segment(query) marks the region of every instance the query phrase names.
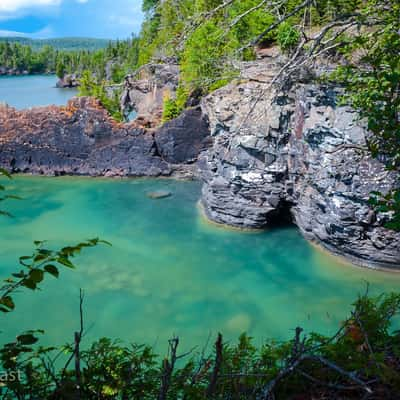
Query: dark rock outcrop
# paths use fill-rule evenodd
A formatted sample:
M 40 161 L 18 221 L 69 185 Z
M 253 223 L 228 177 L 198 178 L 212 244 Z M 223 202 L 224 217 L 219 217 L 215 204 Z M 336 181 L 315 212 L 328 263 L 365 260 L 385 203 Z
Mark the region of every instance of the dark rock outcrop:
M 294 221 L 306 238 L 316 242 L 333 252 L 344 256 L 361 265 L 372 267 L 400 268 L 400 234 L 382 227 L 389 216 L 382 214 L 375 215 L 368 205 L 368 200 L 372 191 L 386 192 L 399 184 L 398 176 L 385 170 L 384 165 L 374 159 L 364 150 L 368 133 L 351 108 L 337 105 L 338 91 L 330 87 L 316 86 L 310 83 L 292 83 L 291 87 L 281 91 L 274 90 L 269 82 L 277 69 L 276 60 L 244 64 L 243 73 L 248 79 L 233 83 L 215 92 L 203 100 L 202 109 L 209 119 L 214 142 L 213 147 L 205 153 L 200 162 L 204 184 L 202 198 L 203 207 L 209 218 L 219 223 L 246 228 L 264 228 L 291 213 Z
M 208 148 L 211 144 L 208 122 L 203 116 L 200 107 L 186 110 L 179 117 L 166 123 L 159 129 L 155 132 L 155 140 L 160 156 L 166 161 L 170 163 L 191 163 L 197 161 L 199 154 Z
M 73 98 L 66 107 L 45 107 L 19 111 L 9 107 L 0 107 L 0 166 L 16 172 L 51 175 L 69 174 L 99 176 L 167 176 L 172 174 L 185 172 L 185 164 L 191 164 L 196 157 L 195 151 L 185 154 L 181 150 L 181 139 L 191 148 L 201 150 L 209 129 L 202 119 L 202 115 L 198 112 L 188 118 L 183 117 L 176 122 L 179 130 L 190 132 L 194 128 L 186 124 L 197 124 L 199 136 L 188 135 L 186 139 L 176 134 L 176 128 L 172 120 L 169 128 L 163 128 L 161 133 L 156 130 L 145 129 L 135 122 L 124 124 L 117 123 L 109 117 L 108 113 L 92 98 Z M 173 150 L 168 156 L 168 160 L 164 159 L 159 151 L 155 136 L 159 143 L 167 143 Z M 188 174 L 193 173 L 193 167 L 188 167 Z
M 56 86 L 58 88 L 75 88 L 79 86 L 80 84 L 78 77 L 74 74 L 68 74 L 61 78 L 57 81 Z

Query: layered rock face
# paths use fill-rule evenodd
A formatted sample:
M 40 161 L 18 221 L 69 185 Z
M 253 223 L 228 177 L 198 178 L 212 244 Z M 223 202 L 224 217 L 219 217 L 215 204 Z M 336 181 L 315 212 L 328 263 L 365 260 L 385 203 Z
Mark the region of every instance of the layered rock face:
M 332 252 L 342 255 L 363 266 L 376 267 L 400 268 L 400 234 L 383 228 L 388 216 L 375 214 L 367 204 L 372 191 L 385 192 L 399 184 L 397 174 L 387 172 L 383 164 L 371 158 L 365 148 L 366 131 L 351 108 L 337 106 L 338 92 L 331 88 L 304 83 L 297 83 L 279 92 L 272 88 L 271 81 L 278 67 L 273 61 L 255 63 L 244 64 L 244 78 L 239 85 L 234 83 L 215 92 L 203 100 L 202 107 L 210 122 L 214 145 L 202 157 L 200 164 L 204 184 L 201 202 L 208 217 L 216 222 L 242 228 L 264 228 L 291 214 L 294 222 L 306 238 L 321 244 Z
M 133 110 L 137 115 L 137 119 L 146 121 L 151 125 L 158 124 L 161 120 L 164 96 L 174 97 L 178 86 L 179 72 L 179 66 L 176 64 L 147 64 L 140 68 L 135 74 L 129 75 L 125 78 L 123 92 L 121 98 L 121 107 L 126 116 Z
M 120 124 L 113 121 L 96 100 L 89 98 L 73 98 L 66 107 L 45 107 L 19 111 L 9 107 L 0 107 L 0 166 L 15 172 L 51 175 L 69 174 L 99 176 L 167 176 L 177 173 L 192 174 L 191 163 L 207 145 L 209 135 L 208 124 L 204 121 L 200 110 L 190 110 L 161 130 L 144 128 L 137 123 Z M 192 148 L 193 152 L 187 152 L 187 147 Z M 192 124 L 198 127 L 194 132 Z M 181 144 L 185 141 L 185 149 Z

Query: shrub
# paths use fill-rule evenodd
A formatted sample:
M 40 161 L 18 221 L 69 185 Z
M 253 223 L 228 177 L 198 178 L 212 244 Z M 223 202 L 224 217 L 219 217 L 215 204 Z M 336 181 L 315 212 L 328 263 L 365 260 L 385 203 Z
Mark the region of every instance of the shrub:
M 279 27 L 277 31 L 277 41 L 282 51 L 288 52 L 295 47 L 298 43 L 300 38 L 300 34 L 298 30 L 294 26 L 288 22 L 283 22 Z
M 163 106 L 162 121 L 164 123 L 173 119 L 179 116 L 181 110 L 179 108 L 175 99 L 172 99 L 170 93 L 167 92 L 164 96 Z

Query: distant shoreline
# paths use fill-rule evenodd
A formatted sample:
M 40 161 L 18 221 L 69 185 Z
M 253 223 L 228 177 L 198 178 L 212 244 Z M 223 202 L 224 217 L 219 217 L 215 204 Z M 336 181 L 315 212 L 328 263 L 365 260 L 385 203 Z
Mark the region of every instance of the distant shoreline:
M 23 71 L 19 70 L 10 69 L 5 67 L 0 67 L 0 77 L 15 76 L 28 76 L 45 75 L 49 76 L 50 75 L 56 75 L 56 73 L 54 72 L 31 72 L 24 70 Z

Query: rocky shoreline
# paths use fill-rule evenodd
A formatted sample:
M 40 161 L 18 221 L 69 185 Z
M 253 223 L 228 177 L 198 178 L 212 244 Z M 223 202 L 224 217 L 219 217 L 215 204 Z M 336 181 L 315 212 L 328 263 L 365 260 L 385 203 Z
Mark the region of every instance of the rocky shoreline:
M 164 176 L 192 174 L 192 165 L 198 155 L 208 144 L 208 125 L 203 119 L 200 109 L 189 110 L 176 120 L 159 129 L 147 129 L 136 122 L 125 124 L 116 123 L 94 98 L 72 98 L 66 107 L 49 106 L 19 111 L 7 106 L 0 106 L 0 165 L 16 173 L 26 173 L 42 175 L 135 176 Z M 186 134 L 182 142 L 182 132 Z
M 203 183 L 201 204 L 208 218 L 217 223 L 243 229 L 262 229 L 290 219 L 298 227 L 305 238 L 356 264 L 372 268 L 400 269 L 400 234 L 383 228 L 389 215 L 374 213 L 367 204 L 372 191 L 386 192 L 400 184 L 395 173 L 388 173 L 380 162 L 371 158 L 364 149 L 368 133 L 352 109 L 338 105 L 339 88 L 313 84 L 310 74 L 295 78 L 283 89 L 273 89 L 271 83 L 280 59 L 271 58 L 243 64 L 241 78 L 204 98 L 199 106 L 187 109 L 180 117 L 165 124 L 159 124 L 164 92 L 175 95 L 177 66 L 153 65 L 143 69 L 137 78 L 128 76 L 122 100 L 125 107 L 138 113 L 137 120 L 125 124 L 115 123 L 95 100 L 87 98 L 75 98 L 65 107 L 48 107 L 17 111 L 9 107 L 0 107 L 0 166 L 16 172 L 51 175 L 200 177 Z

